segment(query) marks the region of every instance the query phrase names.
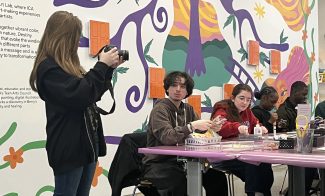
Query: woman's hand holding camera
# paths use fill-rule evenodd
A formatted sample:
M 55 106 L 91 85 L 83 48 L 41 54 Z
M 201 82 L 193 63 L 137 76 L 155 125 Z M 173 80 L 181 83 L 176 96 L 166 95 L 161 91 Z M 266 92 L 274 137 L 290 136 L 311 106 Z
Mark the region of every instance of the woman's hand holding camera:
M 118 51 L 116 47 L 115 47 L 110 50 L 106 52 L 103 49 L 102 51 L 99 55 L 99 61 L 104 63 L 108 66 L 114 68 L 118 67 L 118 66 L 124 62 L 123 58 L 118 55 Z

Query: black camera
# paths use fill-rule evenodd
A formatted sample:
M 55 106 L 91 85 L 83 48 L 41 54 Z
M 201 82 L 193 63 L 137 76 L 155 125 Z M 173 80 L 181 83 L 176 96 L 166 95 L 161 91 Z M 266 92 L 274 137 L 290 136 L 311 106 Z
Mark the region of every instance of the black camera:
M 120 58 L 121 56 L 123 60 L 128 61 L 129 59 L 129 54 L 128 50 L 118 50 L 118 54 Z M 105 46 L 104 47 L 104 52 L 107 52 L 113 48 L 117 46 L 113 45 L 107 45 Z

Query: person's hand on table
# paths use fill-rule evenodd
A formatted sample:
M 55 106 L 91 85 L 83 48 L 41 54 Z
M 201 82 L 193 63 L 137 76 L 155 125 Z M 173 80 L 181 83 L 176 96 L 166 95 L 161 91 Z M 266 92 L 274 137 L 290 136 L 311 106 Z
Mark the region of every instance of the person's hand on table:
M 218 115 L 217 117 L 212 120 L 213 124 L 211 128 L 214 132 L 219 132 L 222 126 L 227 119 Z
M 197 130 L 202 131 L 202 132 L 207 130 L 212 127 L 214 123 L 210 120 L 198 120 L 191 122 L 193 130 Z
M 262 126 L 261 125 L 262 133 L 263 134 L 267 134 L 268 133 L 268 129 L 266 127 Z
M 240 134 L 249 135 L 248 128 L 246 125 L 240 125 L 238 128 L 238 130 Z

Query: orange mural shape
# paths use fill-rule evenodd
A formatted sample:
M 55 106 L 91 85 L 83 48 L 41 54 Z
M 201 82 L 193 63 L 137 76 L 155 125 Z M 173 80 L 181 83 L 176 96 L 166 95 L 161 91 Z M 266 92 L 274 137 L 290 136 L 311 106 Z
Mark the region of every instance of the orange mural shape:
M 188 97 L 188 104 L 190 104 L 194 109 L 194 110 L 199 117 L 201 118 L 201 95 L 192 95 Z
M 103 172 L 103 168 L 99 166 L 99 162 L 97 161 L 96 167 L 92 182 L 92 186 L 95 187 L 97 186 L 98 182 L 98 178 Z
M 224 84 L 223 87 L 223 99 L 230 99 L 232 95 L 232 92 L 236 84 Z
M 91 20 L 90 19 L 89 25 L 89 29 L 90 33 L 89 38 L 89 54 L 93 56 L 97 54 L 100 49 L 104 46 L 109 44 L 110 43 L 109 34 L 109 24 L 110 23 Z
M 273 74 L 279 74 L 281 71 L 281 52 L 277 50 L 271 50 L 270 53 L 270 73 Z
M 257 66 L 259 65 L 259 43 L 258 41 L 250 40 L 249 39 L 247 47 L 248 55 L 248 65 L 252 65 Z
M 10 164 L 10 166 L 13 170 L 16 167 L 17 163 L 22 163 L 24 159 L 22 157 L 23 151 L 22 149 L 18 149 L 16 152 L 13 147 L 10 147 L 9 150 L 9 155 L 4 156 L 3 159 L 3 160 L 9 162 Z
M 149 98 L 164 98 L 165 96 L 165 90 L 163 86 L 163 82 L 165 74 L 165 69 L 163 68 L 149 67 Z

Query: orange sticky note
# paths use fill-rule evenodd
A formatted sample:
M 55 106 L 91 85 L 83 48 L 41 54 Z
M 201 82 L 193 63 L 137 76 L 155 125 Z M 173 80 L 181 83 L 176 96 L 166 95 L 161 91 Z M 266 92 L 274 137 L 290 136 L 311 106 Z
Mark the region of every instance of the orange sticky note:
M 281 71 L 281 52 L 277 50 L 271 50 L 270 53 L 270 73 L 275 74 L 279 74 Z
M 257 41 L 249 40 L 248 43 L 248 50 L 247 48 L 248 54 L 248 65 L 252 65 L 257 66 L 259 65 L 259 42 Z
M 223 87 L 223 99 L 230 99 L 232 95 L 233 88 L 234 88 L 236 84 L 224 84 Z
M 163 86 L 163 82 L 165 74 L 165 69 L 163 68 L 149 67 L 149 98 L 164 98 L 165 96 L 165 90 Z
M 89 39 L 89 54 L 93 56 L 97 54 L 100 49 L 104 46 L 109 44 L 110 43 L 109 34 L 110 34 L 109 29 L 109 23 L 105 22 L 90 20 L 89 25 L 89 32 L 90 30 Z
M 190 104 L 194 109 L 194 110 L 201 119 L 201 95 L 192 95 L 187 98 L 188 100 L 188 104 Z

